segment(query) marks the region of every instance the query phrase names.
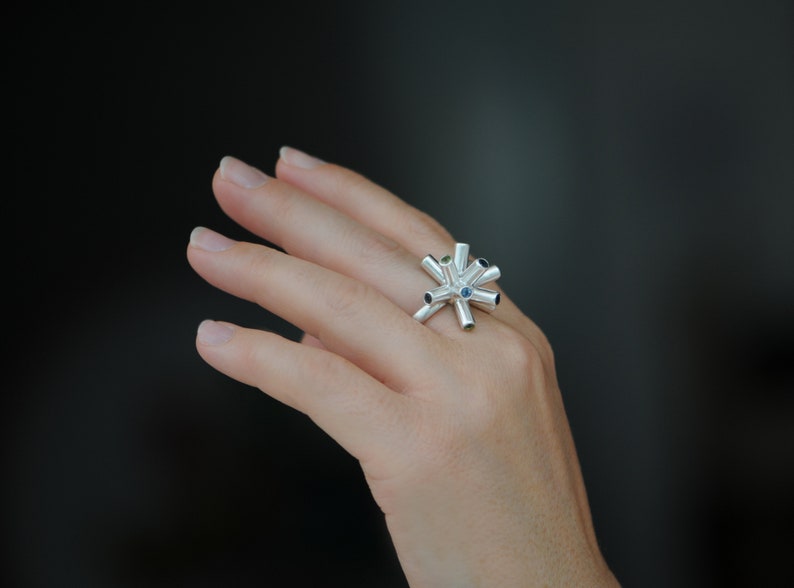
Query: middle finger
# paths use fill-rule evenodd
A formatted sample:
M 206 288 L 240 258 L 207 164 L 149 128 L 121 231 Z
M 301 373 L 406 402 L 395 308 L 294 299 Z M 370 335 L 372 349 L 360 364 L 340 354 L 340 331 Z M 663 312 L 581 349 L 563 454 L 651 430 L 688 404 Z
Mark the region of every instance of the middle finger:
M 233 241 L 205 228 L 196 228 L 191 235 L 188 259 L 194 269 L 209 283 L 235 296 L 255 302 L 317 338 L 324 347 L 343 357 L 395 390 L 405 391 L 427 383 L 425 374 L 433 373 L 439 359 L 436 333 L 423 327 L 368 285 L 307 261 L 262 245 Z M 405 365 L 414 366 L 414 370 L 406 370 Z

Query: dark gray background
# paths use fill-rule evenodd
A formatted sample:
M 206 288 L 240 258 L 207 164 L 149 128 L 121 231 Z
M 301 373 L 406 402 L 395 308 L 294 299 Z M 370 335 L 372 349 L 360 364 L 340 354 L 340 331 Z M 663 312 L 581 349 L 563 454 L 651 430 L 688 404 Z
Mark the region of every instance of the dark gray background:
M 757 586 L 790 583 L 794 484 L 794 55 L 791 2 L 778 1 L 565 2 L 271 2 L 148 9 L 135 4 L 6 6 L 3 10 L 8 168 L 3 206 L 6 310 L 2 410 L 2 569 L 10 586 L 406 586 L 383 524 L 356 463 L 305 417 L 205 366 L 194 350 L 195 327 L 206 316 L 299 334 L 263 311 L 212 289 L 191 272 L 183 256 L 190 230 L 201 223 L 240 239 L 251 237 L 220 213 L 209 182 L 221 156 L 232 153 L 271 173 L 279 145 L 289 144 L 356 169 L 429 212 L 504 271 L 503 286 L 548 335 L 556 351 L 560 381 L 580 455 L 602 551 L 624 586 Z

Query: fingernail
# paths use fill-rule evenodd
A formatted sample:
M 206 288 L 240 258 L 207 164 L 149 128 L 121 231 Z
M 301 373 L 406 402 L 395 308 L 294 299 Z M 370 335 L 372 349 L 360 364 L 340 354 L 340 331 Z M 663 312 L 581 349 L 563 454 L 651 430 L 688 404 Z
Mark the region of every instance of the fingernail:
M 205 345 L 217 346 L 228 342 L 232 337 L 234 333 L 234 329 L 229 325 L 216 322 L 208 319 L 201 322 L 197 331 L 197 338 L 199 342 Z
M 279 153 L 282 160 L 284 160 L 287 164 L 304 169 L 312 169 L 325 163 L 321 160 L 296 149 L 285 146 L 281 148 Z
M 231 156 L 224 156 L 220 163 L 220 174 L 222 178 L 239 186 L 248 189 L 256 188 L 264 184 L 272 178 L 261 171 Z
M 236 244 L 236 241 L 230 239 L 216 232 L 204 227 L 195 227 L 191 233 L 190 238 L 190 245 L 199 249 L 212 252 L 217 252 L 226 250 Z

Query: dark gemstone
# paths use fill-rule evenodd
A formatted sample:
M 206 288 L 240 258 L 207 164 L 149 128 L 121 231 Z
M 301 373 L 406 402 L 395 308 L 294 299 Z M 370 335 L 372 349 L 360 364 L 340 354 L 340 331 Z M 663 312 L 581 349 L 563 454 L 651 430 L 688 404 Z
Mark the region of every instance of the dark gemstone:
M 424 300 L 426 304 L 431 304 L 432 302 L 432 296 L 429 291 L 424 294 Z
M 445 264 L 446 264 L 450 263 L 452 258 L 451 257 L 450 255 L 446 255 L 441 258 L 440 263 Z
M 460 291 L 460 296 L 465 299 L 467 299 L 471 297 L 472 293 L 472 289 L 469 287 L 463 287 Z
M 501 296 L 498 292 L 495 298 L 495 304 L 498 306 L 501 300 Z

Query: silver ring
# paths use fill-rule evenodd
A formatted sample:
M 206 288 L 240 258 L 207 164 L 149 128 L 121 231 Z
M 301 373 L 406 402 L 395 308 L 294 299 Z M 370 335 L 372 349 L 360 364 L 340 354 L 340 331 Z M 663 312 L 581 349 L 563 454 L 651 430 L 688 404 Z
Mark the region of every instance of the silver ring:
M 424 293 L 424 305 L 412 317 L 423 323 L 447 304 L 453 305 L 461 327 L 465 330 L 472 330 L 476 323 L 471 313 L 470 304 L 487 312 L 493 311 L 500 302 L 500 293 L 480 286 L 499 279 L 501 273 L 498 267 L 490 264 L 483 258 L 478 258 L 469 264 L 469 245 L 464 243 L 456 243 L 454 256 L 446 255 L 439 261 L 429 254 L 420 263 L 427 273 L 439 283 L 438 287 Z

